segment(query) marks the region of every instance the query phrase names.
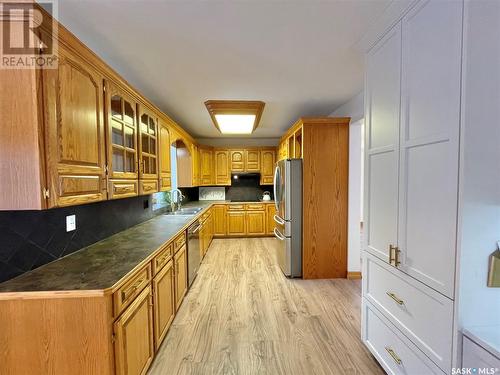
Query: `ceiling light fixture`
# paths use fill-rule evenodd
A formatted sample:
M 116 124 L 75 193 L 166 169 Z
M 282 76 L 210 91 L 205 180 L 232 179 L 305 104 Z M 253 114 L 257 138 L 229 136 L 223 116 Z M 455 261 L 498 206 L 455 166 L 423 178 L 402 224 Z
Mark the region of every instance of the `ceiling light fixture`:
M 261 101 L 244 101 L 222 100 L 207 100 L 205 104 L 215 126 L 222 134 L 250 134 L 256 129 L 259 124 L 265 103 Z

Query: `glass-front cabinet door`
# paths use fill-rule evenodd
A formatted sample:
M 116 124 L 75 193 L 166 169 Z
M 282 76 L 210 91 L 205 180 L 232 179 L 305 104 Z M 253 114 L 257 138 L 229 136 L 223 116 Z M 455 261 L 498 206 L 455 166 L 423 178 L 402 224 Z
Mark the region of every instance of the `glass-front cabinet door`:
M 142 106 L 140 110 L 139 124 L 140 142 L 140 179 L 158 179 L 157 166 L 157 142 L 158 120 L 154 112 Z
M 110 198 L 121 198 L 138 194 L 138 148 L 137 125 L 137 102 L 127 92 L 111 82 L 106 82 L 107 135 L 109 194 Z

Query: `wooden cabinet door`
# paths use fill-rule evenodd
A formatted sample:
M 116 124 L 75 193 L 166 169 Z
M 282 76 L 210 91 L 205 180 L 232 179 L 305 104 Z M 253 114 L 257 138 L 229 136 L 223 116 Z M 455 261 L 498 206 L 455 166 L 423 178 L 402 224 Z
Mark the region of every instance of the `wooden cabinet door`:
M 233 172 L 244 172 L 245 170 L 245 152 L 242 150 L 232 150 L 234 151 L 230 151 L 230 171 Z
M 455 272 L 456 228 L 458 189 L 460 109 L 462 2 L 442 2 L 435 0 L 419 4 L 404 17 L 402 23 L 403 49 L 402 76 L 400 156 L 398 243 L 401 256 L 400 269 L 427 285 L 453 299 Z
M 260 151 L 258 150 L 246 150 L 245 153 L 245 171 L 248 172 L 260 172 L 261 163 L 260 156 Z
M 46 158 L 49 190 L 48 207 L 66 206 L 101 201 L 107 199 L 105 168 L 106 159 L 105 150 L 105 125 L 103 107 L 103 77 L 75 55 L 60 45 L 59 54 L 58 69 L 43 69 L 43 85 L 44 111 L 46 134 Z
M 266 223 L 267 231 L 266 229 L 267 234 L 272 235 L 274 234 L 274 230 L 275 226 L 274 217 L 276 213 L 276 208 L 274 204 L 267 204 L 266 211 Z
M 228 211 L 226 216 L 227 220 L 226 224 L 227 226 L 227 236 L 241 236 L 246 235 L 246 217 L 244 211 Z
M 184 244 L 178 252 L 174 255 L 175 279 L 175 303 L 176 311 L 178 310 L 182 302 L 187 290 L 187 262 L 186 245 Z
M 401 44 L 401 28 L 399 23 L 367 54 L 366 95 L 366 121 L 365 142 L 366 146 L 365 159 L 365 215 L 366 219 L 365 234 L 365 249 L 374 255 L 387 262 L 389 261 L 389 245 L 397 246 L 397 242 L 399 145 L 400 97 Z
M 276 154 L 274 150 L 263 150 L 260 152 L 261 158 L 261 169 L 260 167 L 261 176 L 260 181 L 261 185 L 272 185 L 274 181 L 274 172 L 276 160 Z
M 201 178 L 200 185 L 211 185 L 213 178 L 213 166 L 212 168 L 213 162 L 212 163 L 213 155 L 213 151 L 206 149 L 200 149 L 200 166 L 201 164 L 200 173 L 200 180 Z
M 115 344 L 115 357 L 116 373 L 120 375 L 141 375 L 146 373 L 152 361 L 154 355 L 153 334 L 153 315 L 151 299 L 151 289 L 148 285 L 138 296 L 114 324 Z
M 166 122 L 160 119 L 159 123 L 158 138 L 158 148 L 159 155 L 158 159 L 159 169 L 159 191 L 166 191 L 171 189 L 171 177 L 170 142 L 170 137 L 169 128 Z
M 174 284 L 174 271 L 173 260 L 170 260 L 161 271 L 157 274 L 153 280 L 153 294 L 154 316 L 154 328 L 155 348 L 157 351 L 166 335 L 175 315 Z
M 266 220 L 266 211 L 246 211 L 246 227 L 247 231 L 246 231 L 248 235 L 265 235 L 267 231 Z
M 192 186 L 199 186 L 200 184 L 200 151 L 198 146 L 193 144 L 191 148 L 192 152 L 191 154 L 192 166 Z
M 140 194 L 150 194 L 158 191 L 157 185 L 158 177 L 158 120 L 156 114 L 151 110 L 144 106 L 139 106 L 139 144 L 140 148 L 139 159 L 140 180 L 155 180 L 154 186 L 157 188 L 149 188 L 153 185 L 148 184 L 148 190 L 144 189 L 144 184 L 140 183 Z
M 215 165 L 215 185 L 230 185 L 231 183 L 230 163 L 229 156 L 229 151 L 216 150 L 214 153 Z
M 214 205 L 212 208 L 212 213 L 214 224 L 213 228 L 213 232 L 214 236 L 225 236 L 226 234 L 226 205 Z

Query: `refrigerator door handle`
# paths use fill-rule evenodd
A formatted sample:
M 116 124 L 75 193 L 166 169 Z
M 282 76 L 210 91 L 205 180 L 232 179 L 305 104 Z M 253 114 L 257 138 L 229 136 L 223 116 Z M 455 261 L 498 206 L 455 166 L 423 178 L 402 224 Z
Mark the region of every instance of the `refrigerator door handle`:
M 274 221 L 279 224 L 281 225 L 285 225 L 285 220 L 284 220 L 277 215 L 274 215 Z
M 278 212 L 279 210 L 279 203 L 278 203 L 281 199 L 281 197 L 278 197 L 277 194 L 277 176 L 279 172 L 279 166 L 276 166 L 275 168 L 274 175 L 274 179 L 273 190 L 275 201 L 275 207 Z
M 274 233 L 275 237 L 282 241 L 284 241 L 286 238 L 283 236 L 281 234 L 277 229 L 278 228 L 274 228 Z

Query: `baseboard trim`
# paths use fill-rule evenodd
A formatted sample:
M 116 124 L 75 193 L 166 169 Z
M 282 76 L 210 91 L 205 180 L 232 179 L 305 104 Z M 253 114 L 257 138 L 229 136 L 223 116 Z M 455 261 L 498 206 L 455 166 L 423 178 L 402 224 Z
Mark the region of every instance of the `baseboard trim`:
M 356 279 L 361 279 L 362 277 L 362 276 L 361 272 L 357 271 L 355 272 L 348 272 L 347 275 L 347 279 L 353 280 Z

